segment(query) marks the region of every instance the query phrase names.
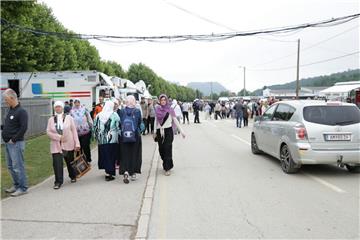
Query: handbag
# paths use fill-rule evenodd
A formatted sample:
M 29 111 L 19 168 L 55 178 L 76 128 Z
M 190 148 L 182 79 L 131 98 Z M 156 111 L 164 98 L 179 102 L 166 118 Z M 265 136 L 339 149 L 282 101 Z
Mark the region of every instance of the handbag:
M 86 158 L 83 152 L 81 151 L 76 151 L 74 154 L 74 160 L 70 163 L 72 168 L 73 168 L 77 179 L 78 178 L 79 178 L 86 174 L 89 170 L 90 172 L 91 167 L 89 163 L 87 163 Z

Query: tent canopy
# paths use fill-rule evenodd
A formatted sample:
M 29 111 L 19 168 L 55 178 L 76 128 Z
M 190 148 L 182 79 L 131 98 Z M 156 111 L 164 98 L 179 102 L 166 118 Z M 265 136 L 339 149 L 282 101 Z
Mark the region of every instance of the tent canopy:
M 360 88 L 360 83 L 358 84 L 340 85 L 336 85 L 328 88 L 321 91 L 319 92 L 323 94 L 340 93 L 347 93 L 355 89 Z

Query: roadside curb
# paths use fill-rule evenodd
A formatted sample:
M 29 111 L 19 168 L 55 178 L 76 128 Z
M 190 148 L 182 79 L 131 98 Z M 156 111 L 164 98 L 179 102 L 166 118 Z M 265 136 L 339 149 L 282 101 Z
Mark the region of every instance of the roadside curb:
M 147 239 L 148 237 L 149 226 L 151 214 L 152 204 L 153 206 L 154 192 L 156 183 L 157 175 L 157 171 L 159 159 L 158 145 L 156 145 L 151 165 L 149 174 L 143 196 L 143 198 L 141 206 L 137 223 L 137 227 L 135 237 L 135 239 L 139 240 L 142 239 Z

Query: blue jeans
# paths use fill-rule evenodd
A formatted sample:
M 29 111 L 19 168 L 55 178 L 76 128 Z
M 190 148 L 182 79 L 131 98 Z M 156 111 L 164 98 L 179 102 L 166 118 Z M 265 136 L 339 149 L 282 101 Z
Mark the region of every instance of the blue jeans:
M 23 141 L 19 141 L 17 142 L 12 144 L 10 143 L 6 143 L 6 157 L 8 169 L 12 177 L 14 186 L 17 190 L 26 191 L 28 187 L 27 185 L 27 181 L 25 169 L 24 164 L 24 158 L 25 142 Z
M 236 126 L 240 128 L 241 128 L 241 123 L 243 118 L 243 114 L 239 113 L 236 113 Z

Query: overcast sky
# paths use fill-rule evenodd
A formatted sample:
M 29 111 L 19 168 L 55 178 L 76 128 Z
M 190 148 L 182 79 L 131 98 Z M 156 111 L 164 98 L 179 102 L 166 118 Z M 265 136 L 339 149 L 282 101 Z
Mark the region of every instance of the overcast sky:
M 116 61 L 126 69 L 132 63 L 142 62 L 151 68 L 160 76 L 167 80 L 185 85 L 189 82 L 199 82 L 216 81 L 221 83 L 228 89 L 237 92 L 243 88 L 243 70 L 238 66 L 246 66 L 246 90 L 254 90 L 263 86 L 294 81 L 296 77 L 296 68 L 280 71 L 259 71 L 259 69 L 272 69 L 292 66 L 296 65 L 297 38 L 301 38 L 300 64 L 311 63 L 359 51 L 359 19 L 338 26 L 303 30 L 298 33 L 282 36 L 243 37 L 212 43 L 191 41 L 178 43 L 148 43 L 116 44 L 97 41 L 90 41 L 98 50 L 102 59 Z M 311 22 L 359 13 L 359 2 L 354 0 L 264 0 L 260 1 L 220 0 L 214 1 L 204 0 L 93 0 L 41 0 L 51 7 L 56 18 L 67 28 L 78 33 L 93 34 L 146 36 L 184 34 L 202 34 L 232 32 L 228 29 L 242 31 L 285 26 Z M 300 78 L 323 75 L 355 68 L 359 68 L 359 54 L 332 61 L 300 68 Z M 309 49 L 305 48 L 334 36 L 334 38 Z M 189 14 L 175 7 L 174 4 L 193 13 Z M 219 24 L 215 25 L 196 16 L 206 18 Z

